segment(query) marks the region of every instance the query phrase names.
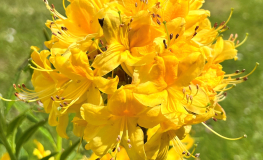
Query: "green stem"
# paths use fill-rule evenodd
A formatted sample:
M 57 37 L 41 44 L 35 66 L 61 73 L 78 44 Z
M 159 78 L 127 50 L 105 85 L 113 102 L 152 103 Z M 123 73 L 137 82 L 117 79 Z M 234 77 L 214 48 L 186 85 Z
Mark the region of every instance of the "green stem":
M 7 151 L 11 159 L 12 160 L 17 160 L 13 152 L 12 151 L 12 150 L 8 142 L 3 129 L 2 123 L 0 123 L 0 136 L 1 140 Z M 3 117 L 1 113 L 0 114 L 0 119 L 3 119 Z
M 56 157 L 56 160 L 59 160 L 62 152 L 62 139 L 58 134 L 57 137 L 57 151 L 58 153 Z

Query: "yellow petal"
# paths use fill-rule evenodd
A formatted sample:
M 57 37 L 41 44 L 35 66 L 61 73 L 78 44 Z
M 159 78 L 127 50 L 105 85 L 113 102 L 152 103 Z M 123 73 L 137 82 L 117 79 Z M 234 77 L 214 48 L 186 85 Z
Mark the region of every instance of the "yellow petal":
M 101 156 L 105 155 L 108 151 L 108 150 L 113 148 L 116 144 L 117 142 L 117 138 L 120 133 L 121 125 L 122 121 L 121 119 L 117 119 L 119 120 L 112 121 L 108 124 L 102 127 L 98 130 L 96 130 L 96 137 L 95 137 L 92 139 L 90 141 L 85 147 L 87 149 L 92 149 L 92 150 L 96 155 Z M 95 131 L 93 131 L 91 130 L 89 134 L 90 134 Z
M 199 52 L 194 52 L 186 57 L 186 58 L 179 62 L 178 71 L 178 79 L 174 82 L 179 86 L 184 86 L 189 85 L 190 82 L 198 76 L 200 75 L 204 67 L 205 63 L 204 55 L 203 55 Z
M 119 81 L 119 79 L 117 75 L 114 79 L 106 79 L 102 77 L 94 77 L 93 82 L 99 90 L 107 94 L 112 94 L 117 90 L 117 86 Z
M 89 124 L 94 125 L 103 125 L 108 123 L 111 118 L 113 118 L 114 117 L 110 114 L 105 106 L 99 106 L 87 103 L 85 104 L 83 104 L 80 110 L 82 118 L 88 122 Z
M 95 105 L 101 105 L 105 104 L 103 102 L 103 100 L 100 93 L 99 89 L 96 88 L 94 84 L 92 84 L 89 88 L 87 92 L 87 103 L 89 103 Z
M 110 45 L 108 49 L 103 53 L 97 56 L 96 57 L 92 65 L 94 68 L 98 69 L 98 73 L 97 74 L 98 76 L 102 76 L 110 72 L 114 69 L 116 68 L 123 62 L 127 59 L 127 53 L 125 52 L 125 48 L 123 48 L 123 46 L 116 43 L 117 44 Z
M 58 124 L 56 128 L 56 130 L 59 136 L 63 138 L 67 139 L 69 138 L 66 132 L 66 131 L 68 124 L 68 119 L 69 121 L 68 116 L 68 114 L 65 114 L 58 117 Z
M 160 108 L 161 110 L 160 106 L 155 106 L 157 107 L 154 107 L 147 109 L 144 113 L 140 114 L 138 120 L 138 124 L 142 127 L 147 128 L 151 128 L 157 125 L 163 121 L 164 121 L 164 118 L 162 114 Z
M 135 118 L 128 118 L 127 123 L 128 136 L 130 140 L 130 144 L 131 146 L 130 148 L 128 144 L 126 138 L 122 139 L 121 143 L 124 148 L 125 148 L 128 155 L 129 155 L 130 159 L 139 160 L 146 160 L 146 155 L 144 149 L 144 134 L 141 128 L 137 126 L 137 119 Z M 126 133 L 125 131 L 123 137 L 127 137 Z

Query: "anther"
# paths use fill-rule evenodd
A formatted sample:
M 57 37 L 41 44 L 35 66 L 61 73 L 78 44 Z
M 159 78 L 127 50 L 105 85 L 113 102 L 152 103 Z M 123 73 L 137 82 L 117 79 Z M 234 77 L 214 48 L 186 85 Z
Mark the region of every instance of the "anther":
M 179 34 L 177 34 L 175 38 L 177 39 L 179 36 Z
M 161 24 L 158 18 L 157 20 L 156 20 L 159 25 Z
M 219 114 L 215 113 L 215 117 L 216 116 Z
M 196 26 L 195 30 L 196 32 L 199 28 L 199 26 Z
M 21 88 L 21 85 L 20 84 L 16 85 L 19 87 L 17 88 Z
M 21 87 L 26 88 L 26 85 L 24 84 L 21 85 L 23 86 Z
M 62 34 L 59 30 L 57 33 L 61 35 Z
M 103 27 L 104 18 L 100 19 L 98 19 L 100 26 Z
M 58 100 L 60 98 L 57 94 L 56 97 Z
M 51 96 L 51 100 L 55 101 L 56 100 L 52 97 L 54 96 Z
M 184 87 L 182 90 L 182 92 L 185 94 L 186 91 Z
M 139 6 L 138 5 L 136 1 L 135 3 L 135 7 Z
M 225 92 L 222 94 L 226 97 L 227 96 L 227 92 Z
M 197 83 L 196 85 L 196 89 L 198 90 L 199 89 L 199 85 Z
M 213 117 L 212 118 L 216 123 L 217 121 L 217 119 Z
M 238 45 L 240 41 L 238 40 L 237 39 L 236 45 Z
M 242 72 L 245 72 L 245 69 L 243 69 Z
M 197 158 L 201 157 L 200 156 L 200 153 L 196 153 L 195 156 Z
M 113 156 L 110 160 L 114 160 Z
M 121 152 L 119 151 L 121 150 L 119 146 L 117 149 L 118 152 Z
M 236 80 L 240 80 L 240 77 L 239 77 L 237 78 L 236 79 Z
M 17 98 L 19 94 L 20 93 L 16 92 L 14 94 Z
M 66 107 L 68 104 L 67 102 L 63 102 L 63 103 Z
M 226 23 L 225 22 L 226 21 L 221 22 L 220 26 L 222 26 Z
M 128 144 L 129 149 L 133 146 L 130 144 Z
M 130 143 L 130 139 L 128 139 L 127 142 Z
M 214 28 L 217 28 L 218 24 L 217 21 L 214 25 Z
M 133 18 L 131 18 L 130 21 L 131 24 L 133 22 Z
M 193 100 L 193 96 L 191 94 L 190 96 L 190 100 L 192 101 Z
M 163 44 L 164 44 L 166 50 L 168 48 L 165 40 L 163 40 Z
M 186 96 L 187 102 L 188 104 L 189 99 L 189 95 L 188 94 Z
M 162 17 L 158 14 L 156 14 L 158 18 L 160 18 Z
M 60 102 L 59 106 L 60 104 L 60 107 L 64 107 L 63 106 Z
M 173 34 L 171 32 L 170 37 L 170 41 L 173 37 Z
M 243 135 L 244 138 L 248 138 L 247 137 L 246 133 L 245 135 Z
M 235 73 L 239 73 L 241 71 L 237 70 L 236 71 Z
M 57 36 L 57 34 L 55 33 L 51 33 L 55 36 Z
M 124 24 L 120 24 L 120 27 L 124 27 Z
M 244 77 L 243 80 L 246 81 L 248 80 L 248 77 Z
M 61 100 L 64 100 L 66 98 L 62 97 L 61 96 Z
M 188 151 L 186 155 L 189 156 L 190 156 L 190 153 Z
M 13 84 L 14 89 L 16 89 L 16 84 Z
M 190 85 L 189 84 L 189 89 L 191 92 L 192 89 Z
M 52 8 L 55 9 L 55 8 L 54 4 L 51 4 Z
M 155 14 L 151 14 L 153 18 L 155 18 Z
M 161 7 L 160 6 L 160 2 L 157 2 L 156 5 L 157 8 Z
M 197 34 L 197 33 L 196 31 L 193 36 L 194 38 Z
M 187 153 L 185 152 L 184 150 L 182 153 L 183 155 Z

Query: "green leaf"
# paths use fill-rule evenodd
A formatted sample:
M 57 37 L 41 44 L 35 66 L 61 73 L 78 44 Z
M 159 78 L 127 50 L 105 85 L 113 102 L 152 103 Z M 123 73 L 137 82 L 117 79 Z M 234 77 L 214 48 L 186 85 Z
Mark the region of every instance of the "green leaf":
M 74 144 L 65 150 L 64 151 L 61 155 L 60 158 L 60 160 L 64 160 L 69 156 L 72 151 L 74 151 L 75 147 L 80 143 L 80 141 L 76 141 Z
M 6 137 L 7 137 L 13 133 L 15 129 L 19 126 L 26 117 L 25 112 L 21 114 L 15 118 L 8 124 L 7 129 Z
M 59 153 L 57 152 L 52 152 L 51 154 L 39 160 L 47 160 L 52 157 L 56 155 L 57 154 Z
M 44 125 L 46 122 L 46 120 L 42 120 L 44 121 L 41 121 L 35 124 L 22 133 L 21 137 L 18 140 L 16 146 L 16 155 L 18 155 L 21 148 L 24 143 L 28 141 L 31 136 L 37 131 L 39 127 Z

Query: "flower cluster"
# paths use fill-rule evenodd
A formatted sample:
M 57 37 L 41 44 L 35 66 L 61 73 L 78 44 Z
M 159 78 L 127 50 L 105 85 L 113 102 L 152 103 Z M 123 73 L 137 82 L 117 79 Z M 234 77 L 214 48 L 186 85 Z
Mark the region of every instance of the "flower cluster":
M 209 119 L 226 119 L 226 115 L 219 102 L 225 99 L 227 90 L 233 88 L 236 84 L 244 82 L 255 69 L 246 75 L 241 76 L 244 70 L 235 72 L 231 74 L 225 74 L 220 63 L 230 59 L 237 59 L 237 48 L 245 42 L 246 38 L 241 43 L 237 39 L 237 35 L 231 35 L 227 41 L 223 39 L 221 33 L 229 29 L 227 24 L 231 17 L 233 9 L 228 19 L 220 24 L 211 25 L 209 20 L 210 12 L 200 8 L 205 0 L 70 0 L 70 4 L 65 8 L 67 18 L 57 12 L 54 5 L 49 5 L 47 0 L 43 0 L 52 14 L 52 20 L 47 21 L 46 25 L 52 32 L 52 37 L 50 41 L 44 42 L 48 49 L 40 52 L 37 47 L 32 47 L 31 66 L 34 70 L 32 78 L 33 90 L 28 89 L 25 85 L 14 85 L 17 91 L 15 94 L 19 100 L 28 102 L 37 101 L 43 105 L 45 112 L 49 114 L 49 124 L 56 127 L 58 134 L 64 138 L 68 138 L 66 131 L 70 113 L 75 115 L 72 122 L 74 126 L 73 132 L 76 136 L 81 137 L 87 142 L 86 149 L 101 157 L 109 153 L 111 159 L 115 159 L 121 150 L 125 149 L 130 159 L 137 160 L 152 159 L 167 159 L 168 151 L 173 149 L 178 155 L 178 159 L 200 156 L 188 151 L 181 141 L 191 131 L 191 125 L 201 123 Z

